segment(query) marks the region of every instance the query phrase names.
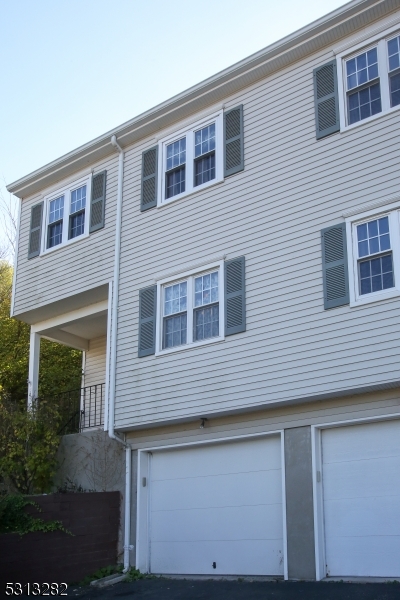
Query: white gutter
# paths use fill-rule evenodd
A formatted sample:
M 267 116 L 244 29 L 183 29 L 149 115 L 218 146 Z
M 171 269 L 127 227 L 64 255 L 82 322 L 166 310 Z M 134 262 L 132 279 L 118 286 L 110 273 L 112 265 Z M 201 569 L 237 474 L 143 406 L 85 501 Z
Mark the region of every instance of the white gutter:
M 124 445 L 126 452 L 125 504 L 124 513 L 124 572 L 128 571 L 130 567 L 130 560 L 129 551 L 134 548 L 130 545 L 131 479 L 131 447 L 116 434 L 114 429 L 115 413 L 116 366 L 117 342 L 118 314 L 119 290 L 120 258 L 122 215 L 123 184 L 124 168 L 124 152 L 118 143 L 115 134 L 111 138 L 111 144 L 119 153 L 118 179 L 117 200 L 115 244 L 113 285 L 111 317 L 111 336 L 110 369 L 108 394 L 106 394 L 106 401 L 108 405 L 107 416 L 108 414 L 108 433 L 110 438 Z

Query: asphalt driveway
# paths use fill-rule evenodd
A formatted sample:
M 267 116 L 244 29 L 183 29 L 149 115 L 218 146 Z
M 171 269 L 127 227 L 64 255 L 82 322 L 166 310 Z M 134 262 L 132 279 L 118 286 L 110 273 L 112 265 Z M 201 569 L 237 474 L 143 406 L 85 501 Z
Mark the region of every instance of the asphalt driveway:
M 130 583 L 123 582 L 103 589 L 98 589 L 91 587 L 80 588 L 76 586 L 71 586 L 68 591 L 68 597 L 85 600 L 108 600 L 119 598 L 138 600 L 400 600 L 400 583 L 366 583 L 314 582 L 221 581 L 211 580 L 193 580 L 156 578 L 140 580 Z

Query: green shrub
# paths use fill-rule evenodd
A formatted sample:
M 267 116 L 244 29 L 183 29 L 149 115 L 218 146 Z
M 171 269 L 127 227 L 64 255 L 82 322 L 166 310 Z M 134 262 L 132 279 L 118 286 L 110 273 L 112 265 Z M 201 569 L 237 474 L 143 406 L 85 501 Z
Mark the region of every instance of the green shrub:
M 32 532 L 49 532 L 58 530 L 73 535 L 65 529 L 60 521 L 44 521 L 43 519 L 34 517 L 25 511 L 25 506 L 32 506 L 39 512 L 43 512 L 37 503 L 21 495 L 14 495 L 4 494 L 0 496 L 0 533 L 18 533 L 22 535 Z

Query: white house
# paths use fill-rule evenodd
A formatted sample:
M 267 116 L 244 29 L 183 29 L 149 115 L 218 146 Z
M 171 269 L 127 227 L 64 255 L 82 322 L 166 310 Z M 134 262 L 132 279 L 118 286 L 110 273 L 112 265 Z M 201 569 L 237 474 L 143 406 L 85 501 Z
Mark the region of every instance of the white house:
M 400 577 L 400 170 L 400 4 L 398 0 L 354 0 L 334 12 L 8 186 L 22 200 L 12 315 L 31 324 L 30 398 L 37 396 L 38 352 L 41 335 L 86 351 L 84 388 L 104 384 L 104 416 L 95 421 L 126 446 L 127 467 L 125 507 L 125 562 L 151 573 L 222 575 L 266 575 L 318 580 L 327 577 Z M 82 426 L 95 409 L 86 407 Z

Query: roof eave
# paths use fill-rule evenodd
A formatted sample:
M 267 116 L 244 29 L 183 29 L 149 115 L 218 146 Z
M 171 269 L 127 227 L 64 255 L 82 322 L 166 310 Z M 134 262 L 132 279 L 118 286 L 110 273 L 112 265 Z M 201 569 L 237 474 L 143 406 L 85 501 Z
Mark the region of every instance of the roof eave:
M 399 8 L 399 0 L 354 0 L 342 7 L 258 52 L 192 87 L 50 163 L 12 183 L 7 186 L 8 191 L 21 198 L 29 196 L 111 154 L 115 151 L 110 141 L 112 135 L 116 135 L 121 146 L 125 147 L 174 123 L 217 102 L 277 70 L 318 50 L 365 26 Z

